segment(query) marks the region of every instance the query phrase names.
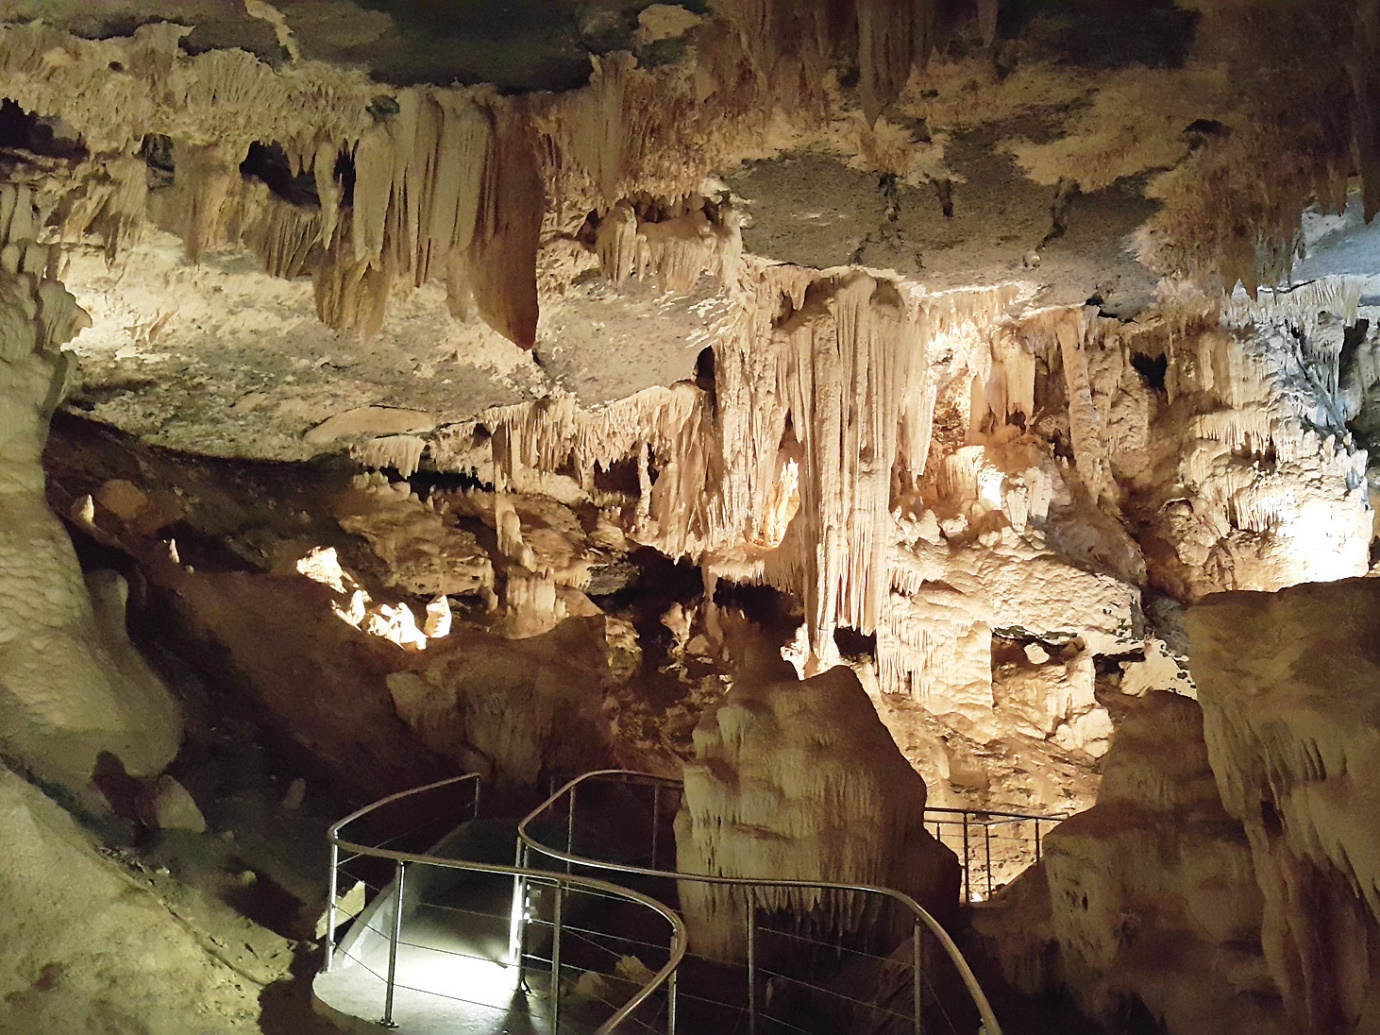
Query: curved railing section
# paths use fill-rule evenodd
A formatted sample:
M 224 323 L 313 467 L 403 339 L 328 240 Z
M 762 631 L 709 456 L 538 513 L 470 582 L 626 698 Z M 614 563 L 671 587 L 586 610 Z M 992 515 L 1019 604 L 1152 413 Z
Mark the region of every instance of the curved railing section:
M 409 940 L 409 912 L 419 910 L 418 888 L 453 885 L 462 880 L 485 877 L 527 889 L 547 889 L 554 904 L 556 936 L 551 944 L 548 1020 L 552 1031 L 561 1030 L 561 911 L 578 895 L 631 905 L 669 925 L 664 964 L 657 971 L 644 970 L 634 976 L 635 992 L 621 1003 L 603 1002 L 613 1013 L 593 1030 L 599 1035 L 626 1030 L 629 1023 L 652 1030 L 633 1015 L 660 991 L 666 991 L 658 1010 L 667 1014 L 668 1031 L 675 1033 L 677 969 L 685 955 L 686 931 L 679 915 L 647 894 L 588 876 L 471 860 L 448 853 L 462 850 L 453 832 L 463 830 L 465 821 L 479 816 L 480 784 L 478 775 L 470 774 L 385 797 L 347 816 L 329 829 L 330 865 L 323 979 L 347 956 L 383 981 L 382 1025 L 394 1027 L 396 990 L 431 992 L 411 985 L 400 958 L 404 949 L 438 953 L 446 987 L 453 987 L 461 961 L 497 968 L 517 977 L 510 986 L 515 993 L 529 991 L 521 977 L 525 960 L 519 956 L 497 961 L 455 949 L 430 947 L 421 933 Z M 504 936 L 523 925 L 526 917 L 512 914 L 507 903 L 523 901 L 504 890 L 501 913 L 450 906 L 429 906 L 468 915 L 468 922 L 501 922 Z M 360 932 L 386 939 L 386 974 L 378 974 L 358 949 Z M 342 907 L 341 876 L 354 877 L 373 902 Z M 496 1006 L 453 994 L 438 993 L 477 1006 L 506 1012 L 513 1003 Z M 353 922 L 338 945 L 335 933 L 344 912 Z M 407 830 L 382 836 L 400 818 L 410 825 Z M 409 849 L 409 842 L 422 842 L 424 850 Z M 416 926 L 424 929 L 429 921 L 413 919 Z M 377 923 L 386 913 L 387 929 Z M 586 994 L 584 1002 L 600 999 Z
M 1036 814 L 1019 812 L 928 807 L 924 811 L 925 825 L 939 841 L 954 851 L 961 861 L 963 875 L 962 894 L 964 902 L 975 903 L 990 899 L 1001 888 L 1042 857 L 1042 838 L 1044 833 L 1068 817 L 1065 813 Z
M 518 824 L 518 867 L 528 868 L 534 855 L 545 856 L 573 873 L 576 867 L 619 874 L 619 882 L 639 878 L 672 883 L 668 896 L 678 896 L 687 884 L 717 886 L 742 895 L 746 910 L 746 1001 L 740 1008 L 746 1015 L 748 1035 L 757 1035 L 759 1029 L 776 1032 L 807 1031 L 796 1025 L 761 1015 L 774 997 L 783 997 L 795 986 L 804 986 L 810 994 L 849 1001 L 839 1009 L 862 1010 L 877 1018 L 877 1031 L 933 1031 L 926 1018 L 936 1013 L 956 1033 L 963 1025 L 953 1020 L 941 992 L 926 975 L 924 935 L 936 942 L 970 1001 L 976 1030 L 985 1035 L 1000 1035 L 1001 1029 L 989 1003 L 966 960 L 942 925 L 912 897 L 894 889 L 871 885 L 763 878 L 751 879 L 679 872 L 659 865 L 665 854 L 663 797 L 681 793 L 680 780 L 623 770 L 600 770 L 571 779 Z M 827 898 L 853 902 L 861 895 L 878 916 L 884 903 L 892 903 L 905 915 L 909 926 L 909 946 L 902 943 L 883 957 L 840 939 L 826 941 L 816 936 L 775 930 L 759 923 L 759 914 L 782 914 L 781 897 L 795 892 L 820 902 Z M 577 853 L 582 837 L 576 809 L 581 789 L 589 793 L 591 783 L 634 785 L 651 789 L 650 856 L 610 859 Z M 908 989 L 892 980 L 892 1000 L 905 999 L 905 1014 L 880 1000 L 866 1001 L 845 991 L 761 967 L 763 933 L 800 941 L 807 956 L 853 953 L 859 964 L 868 959 L 876 973 L 894 973 L 898 966 L 910 971 Z M 690 991 L 683 979 L 678 990 L 684 1012 L 696 1000 L 732 1010 L 734 1002 L 703 999 Z M 564 837 L 564 846 L 543 841 L 533 830 L 542 825 Z M 608 829 L 627 824 L 624 815 Z

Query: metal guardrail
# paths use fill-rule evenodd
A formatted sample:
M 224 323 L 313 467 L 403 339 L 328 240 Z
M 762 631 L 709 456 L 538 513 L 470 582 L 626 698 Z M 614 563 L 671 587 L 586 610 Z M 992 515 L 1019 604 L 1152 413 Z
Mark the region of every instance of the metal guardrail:
M 1000 1035 L 1001 1028 L 982 990 L 962 954 L 942 926 L 912 898 L 897 890 L 878 886 L 813 881 L 737 878 L 684 872 L 575 855 L 577 789 L 593 781 L 636 783 L 653 788 L 653 810 L 651 862 L 657 862 L 656 832 L 659 827 L 660 796 L 666 788 L 682 789 L 680 780 L 624 770 L 603 770 L 580 775 L 564 785 L 518 824 L 517 869 L 527 870 L 532 853 L 539 853 L 564 865 L 568 873 L 579 867 L 643 877 L 730 887 L 742 891 L 747 905 L 747 1018 L 749 1035 L 756 1035 L 758 1018 L 757 934 L 762 930 L 757 921 L 762 896 L 767 890 L 862 895 L 895 903 L 911 916 L 910 978 L 911 1016 L 905 1020 L 916 1035 L 921 1035 L 924 1024 L 924 957 L 921 937 L 927 933 L 935 939 L 958 974 L 980 1019 L 982 1035 Z M 556 814 L 564 798 L 565 849 L 541 842 L 531 831 L 534 824 Z M 820 993 L 838 995 L 832 990 L 778 973 L 770 977 L 798 983 Z M 893 1018 L 902 1016 L 877 1004 L 854 1000 L 857 1006 L 882 1010 Z M 515 886 L 515 917 L 523 913 L 522 887 Z M 894 963 L 894 959 L 872 955 L 873 959 Z
M 349 839 L 342 834 L 346 828 L 391 812 L 402 802 L 415 807 L 422 795 L 460 790 L 473 783 L 473 797 L 469 820 L 478 816 L 480 787 L 478 774 L 468 774 L 388 796 L 345 817 L 330 828 L 329 903 L 327 909 L 324 972 L 331 972 L 336 956 L 335 934 L 338 918 L 339 877 L 343 868 L 362 859 L 393 863 L 392 885 L 373 884 L 377 903 L 385 904 L 391 888 L 392 908 L 387 936 L 389 945 L 385 997 L 381 1025 L 393 1028 L 395 991 L 398 986 L 398 949 L 404 943 L 405 909 L 409 875 L 419 868 L 510 877 L 524 887 L 543 886 L 554 888 L 555 919 L 551 964 L 551 1023 L 553 1031 L 560 1030 L 561 912 L 565 898 L 573 893 L 586 893 L 639 905 L 660 916 L 671 927 L 666 962 L 597 1028 L 594 1035 L 607 1035 L 620 1029 L 657 990 L 665 987 L 669 1032 L 675 1033 L 677 969 L 685 955 L 687 940 L 684 924 L 679 915 L 648 895 L 591 877 L 513 866 L 473 862 L 423 851 L 408 851 L 389 846 L 420 830 L 423 824 L 372 845 Z M 502 917 L 514 931 L 524 926 L 527 918 L 520 912 Z M 511 955 L 506 965 L 521 971 L 524 957 Z M 442 819 L 452 830 L 459 825 L 452 812 Z
M 1042 823 L 1045 831 L 1069 817 L 1063 813 L 1037 814 L 987 810 L 970 810 L 927 806 L 924 813 L 926 826 L 932 830 L 934 836 L 957 854 L 962 864 L 964 901 L 971 903 L 990 899 L 997 890 L 1030 866 L 1040 861 L 1042 854 Z M 985 884 L 986 894 L 974 891 L 974 884 Z

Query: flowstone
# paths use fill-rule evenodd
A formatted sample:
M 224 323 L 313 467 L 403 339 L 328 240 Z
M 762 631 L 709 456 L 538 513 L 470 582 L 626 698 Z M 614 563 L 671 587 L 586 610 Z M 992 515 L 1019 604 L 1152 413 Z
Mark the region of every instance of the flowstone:
M 854 672 L 841 666 L 799 683 L 791 666 L 755 644 L 722 707 L 704 717 L 694 735 L 696 758 L 685 766 L 683 804 L 675 823 L 679 871 L 688 873 L 877 885 L 901 889 L 940 917 L 952 911 L 958 899 L 959 867 L 955 856 L 924 829 L 925 784 L 896 747 Z M 694 951 L 728 959 L 742 956 L 746 926 L 742 897 L 723 886 L 685 881 L 679 888 Z M 873 915 L 865 895 L 831 896 L 805 890 L 761 888 L 757 900 L 762 911 L 806 914 L 838 933 L 862 933 Z
M 90 778 L 101 753 L 112 753 L 132 776 L 155 776 L 177 753 L 181 736 L 180 711 L 168 691 L 128 641 L 124 625 L 126 586 L 114 573 L 94 574 L 88 588 L 67 533 L 46 506 L 41 458 L 51 415 L 64 391 L 68 362 L 59 347 L 88 323 L 83 312 L 58 281 L 7 268 L 0 272 L 0 453 L 7 461 L 0 471 L 0 749 L 40 777 L 94 798 Z M 24 269 L 49 267 L 48 250 L 30 241 L 16 245 L 25 251 Z

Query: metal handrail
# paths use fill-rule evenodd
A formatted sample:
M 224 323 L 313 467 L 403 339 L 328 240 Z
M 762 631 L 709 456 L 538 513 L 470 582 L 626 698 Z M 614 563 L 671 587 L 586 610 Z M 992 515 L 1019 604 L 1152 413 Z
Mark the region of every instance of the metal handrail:
M 474 862 L 442 856 L 378 848 L 342 839 L 339 834 L 345 826 L 400 800 L 446 786 L 472 780 L 475 784 L 475 808 L 477 814 L 480 776 L 472 773 L 393 794 L 355 811 L 329 828 L 328 835 L 331 851 L 326 951 L 323 970 L 329 971 L 333 963 L 339 854 L 341 850 L 397 863 L 400 876 L 407 864 L 419 864 L 460 871 L 503 875 L 525 880 L 548 881 L 558 886 L 603 893 L 628 900 L 652 909 L 670 924 L 672 932 L 668 962 L 596 1031 L 593 1035 L 609 1035 L 624 1022 L 658 989 L 669 982 L 674 996 L 674 974 L 686 954 L 687 938 L 684 922 L 677 913 L 651 897 L 631 889 L 598 879 L 523 867 Z M 396 953 L 402 907 L 402 884 L 399 880 L 392 935 L 393 949 Z M 390 967 L 389 1012 L 392 995 Z
M 520 844 L 564 863 L 626 874 L 750 888 L 762 887 L 871 893 L 889 897 L 911 911 L 917 921 L 925 926 L 937 940 L 954 965 L 977 1008 L 987 1035 L 1001 1035 L 1001 1028 L 986 997 L 962 954 L 943 927 L 913 898 L 898 890 L 881 886 L 815 881 L 761 878 L 743 878 L 662 870 L 604 861 L 576 855 L 571 851 L 548 847 L 527 832 L 529 825 L 544 814 L 560 799 L 586 781 L 601 777 L 631 778 L 661 785 L 683 788 L 683 782 L 672 778 L 629 770 L 607 769 L 585 773 L 569 781 L 518 823 L 518 836 Z M 573 801 L 569 828 L 573 829 Z
M 961 829 L 963 883 L 962 892 L 963 900 L 969 904 L 982 901 L 981 896 L 975 896 L 973 890 L 973 855 L 970 844 L 970 829 L 976 827 L 982 833 L 982 851 L 985 856 L 985 872 L 988 898 L 994 893 L 995 888 L 991 840 L 993 828 L 1034 823 L 1033 839 L 1028 843 L 1033 845 L 1034 862 L 1038 864 L 1042 856 L 1041 823 L 1056 825 L 1069 817 L 1066 813 L 1035 814 L 993 810 L 968 809 L 926 806 L 924 811 L 925 823 L 933 825 L 936 838 L 942 839 L 941 827 L 949 827 Z
M 936 813 L 958 815 L 967 815 L 976 819 L 982 817 L 990 817 L 1000 821 L 1008 821 L 1019 822 L 1024 821 L 1057 822 L 1069 817 L 1069 813 L 1055 813 L 1035 814 L 999 811 L 987 809 L 964 809 L 945 807 L 935 807 L 926 805 L 924 812 L 929 813 Z

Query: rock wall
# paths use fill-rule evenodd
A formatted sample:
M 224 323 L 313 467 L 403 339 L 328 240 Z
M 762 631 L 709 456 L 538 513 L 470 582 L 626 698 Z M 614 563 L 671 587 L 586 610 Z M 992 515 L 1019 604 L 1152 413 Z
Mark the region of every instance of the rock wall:
M 973 920 L 979 933 L 1013 985 L 1032 995 L 1063 986 L 1084 1013 L 1115 1027 L 1143 1008 L 1173 1033 L 1242 1031 L 1283 1033 L 1296 1030 L 1280 1012 L 1278 989 L 1258 945 L 1263 903 L 1253 878 L 1252 854 L 1242 825 L 1224 811 L 1209 767 L 1200 708 L 1193 700 L 1158 690 L 1132 706 L 1105 761 L 1097 805 L 1059 825 L 1045 837 L 1043 861 L 1020 877 Z
M 0 767 L 0 833 L 6 847 L 6 864 L 0 871 L 0 936 L 7 948 L 0 966 L 0 1029 L 13 1035 L 46 1035 L 56 1032 L 234 1035 L 259 1031 L 259 989 L 238 972 L 208 954 L 187 922 L 172 915 L 156 896 L 98 853 L 91 841 L 61 808 L 7 769 Z
M 1290 588 L 1276 594 L 1232 594 L 1211 598 L 1189 611 L 1193 674 L 1198 684 L 1211 763 L 1226 810 L 1244 826 L 1264 904 L 1261 938 L 1272 977 L 1282 991 L 1290 1020 L 1302 1031 L 1367 1032 L 1380 1028 L 1380 815 L 1374 806 L 1380 793 L 1380 658 L 1380 583 L 1366 579 Z
M 541 775 L 584 771 L 607 763 L 609 730 L 603 711 L 604 693 L 609 679 L 605 619 L 601 616 L 566 620 L 547 633 L 517 640 L 458 633 L 430 660 L 419 658 L 410 671 L 391 673 L 386 680 L 398 715 L 437 753 L 454 760 L 467 771 L 476 771 L 499 781 L 535 785 Z
M 50 416 L 63 394 L 68 362 L 59 348 L 83 326 L 84 315 L 61 284 L 42 275 L 56 258 L 26 235 L 33 223 L 32 202 L 7 185 L 0 192 L 23 218 L 12 217 L 0 231 L 11 235 L 0 256 L 0 453 L 7 459 L 0 477 L 0 747 L 40 777 L 88 794 L 98 755 L 111 752 L 133 776 L 156 775 L 177 753 L 181 732 L 179 710 L 167 690 L 129 643 L 124 625 L 125 586 L 115 577 L 100 576 L 87 587 L 66 531 L 47 508 L 41 457 Z
M 1189 610 L 1190 662 L 1200 704 L 1181 696 L 1153 691 L 1132 707 L 1105 762 L 1097 806 L 1065 822 L 1046 837 L 1044 862 L 1017 881 L 978 922 L 1012 983 L 1030 992 L 1064 986 L 1087 1013 L 1113 1021 L 1136 999 L 1174 1033 L 1225 1030 L 1363 1033 L 1380 1025 L 1380 857 L 1374 816 L 1377 726 L 1375 649 L 1380 627 L 1380 585 L 1369 578 L 1290 587 L 1273 593 L 1241 592 L 1212 595 Z

